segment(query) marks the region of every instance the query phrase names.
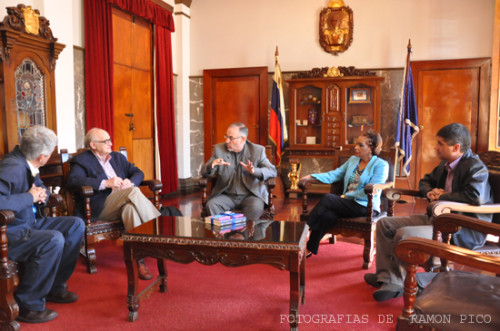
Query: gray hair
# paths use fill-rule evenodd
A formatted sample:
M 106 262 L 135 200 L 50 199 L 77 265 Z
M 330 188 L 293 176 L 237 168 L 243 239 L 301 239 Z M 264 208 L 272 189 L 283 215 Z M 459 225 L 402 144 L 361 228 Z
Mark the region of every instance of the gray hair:
M 242 136 L 247 137 L 248 137 L 248 129 L 245 124 L 244 124 L 240 122 L 235 122 L 231 124 L 230 123 L 229 127 L 235 127 L 239 128 L 239 132 Z
M 54 150 L 57 144 L 57 137 L 55 133 L 50 129 L 46 127 L 42 126 L 31 126 L 25 131 L 21 137 L 20 144 L 20 149 L 23 154 L 27 160 L 34 160 L 43 154 L 43 155 L 50 156 Z

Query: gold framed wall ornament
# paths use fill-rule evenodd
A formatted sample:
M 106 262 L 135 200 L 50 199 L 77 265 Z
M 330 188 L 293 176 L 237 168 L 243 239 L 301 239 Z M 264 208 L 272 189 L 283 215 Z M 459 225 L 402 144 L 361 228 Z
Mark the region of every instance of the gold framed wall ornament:
M 336 55 L 348 49 L 352 42 L 353 38 L 353 13 L 350 7 L 345 6 L 343 0 L 331 0 L 328 7 L 323 9 L 320 14 L 319 29 L 320 43 L 324 50 L 333 54 Z

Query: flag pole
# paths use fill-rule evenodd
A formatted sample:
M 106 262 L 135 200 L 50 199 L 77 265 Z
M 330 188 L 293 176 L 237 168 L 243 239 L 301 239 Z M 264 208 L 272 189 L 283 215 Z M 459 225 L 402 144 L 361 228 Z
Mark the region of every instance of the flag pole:
M 406 63 L 404 69 L 403 78 L 403 82 L 401 92 L 399 112 L 398 112 L 400 127 L 396 128 L 401 131 L 401 127 L 404 125 L 403 116 L 403 111 L 405 87 L 408 82 L 408 68 L 410 59 L 410 55 L 412 46 L 411 43 L 411 39 L 409 39 L 407 47 L 407 52 Z M 396 182 L 396 174 L 398 162 L 401 166 L 401 161 L 404 155 L 399 156 L 399 152 L 400 148 L 399 142 L 396 142 L 395 145 L 396 150 L 393 173 L 393 177 Z M 407 175 L 408 187 L 411 188 L 411 184 Z M 401 175 L 401 170 L 400 173 Z

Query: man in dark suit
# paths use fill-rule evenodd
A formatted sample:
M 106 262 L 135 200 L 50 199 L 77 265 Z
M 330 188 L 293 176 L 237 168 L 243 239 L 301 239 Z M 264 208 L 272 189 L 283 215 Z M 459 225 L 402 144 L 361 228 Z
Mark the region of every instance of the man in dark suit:
M 203 177 L 209 177 L 217 174 L 216 183 L 207 202 L 207 212 L 211 215 L 219 214 L 237 208 L 242 210 L 248 220 L 259 221 L 268 200 L 268 193 L 265 183 L 267 179 L 276 177 L 277 173 L 276 169 L 267 158 L 265 152 L 265 147 L 248 141 L 248 128 L 242 123 L 232 123 L 227 129 L 225 137 L 225 143 L 221 143 L 214 146 L 213 154 L 209 161 L 202 166 L 201 173 Z
M 144 178 L 144 173 L 127 160 L 125 156 L 118 152 L 113 152 L 111 148 L 112 144 L 109 134 L 104 130 L 97 128 L 93 128 L 85 135 L 85 144 L 88 150 L 72 158 L 70 162 L 71 167 L 68 177 L 68 187 L 91 186 L 95 192 L 90 200 L 92 219 L 111 220 L 121 219 L 127 231 L 159 216 L 160 213 L 148 198 L 144 196 L 138 187 Z M 139 278 L 144 279 L 151 279 L 152 275 L 142 260 L 139 260 Z M 83 216 L 85 207 L 83 199 L 78 199 L 75 208 L 76 215 Z
M 435 150 L 441 162 L 431 173 L 427 174 L 419 181 L 419 192 L 431 201 L 440 200 L 445 200 L 466 203 L 476 205 L 488 204 L 493 202 L 488 181 L 488 170 L 478 156 L 472 154 L 470 133 L 466 127 L 458 123 L 452 123 L 440 129 L 437 134 L 437 141 Z M 408 237 L 415 237 L 432 238 L 432 227 L 431 219 L 426 215 L 414 215 L 407 217 L 387 217 L 379 220 L 376 229 L 376 274 L 370 273 L 365 275 L 365 282 L 377 288 L 373 295 L 375 300 L 382 301 L 401 296 L 403 292 L 403 284 L 406 274 L 405 266 L 395 255 L 394 250 L 398 242 Z M 471 249 L 482 246 L 486 240 L 485 235 L 473 230 L 463 228 L 452 236 L 452 243 L 458 246 Z M 468 214 L 486 221 L 491 221 L 491 214 Z
M 66 282 L 72 274 L 76 265 L 85 227 L 83 220 L 77 217 L 42 217 L 38 210 L 45 205 L 50 194 L 40 179 L 38 169 L 48 161 L 57 143 L 57 138 L 54 132 L 46 127 L 34 126 L 27 129 L 22 136 L 19 145 L 0 162 L 0 205 L 2 209 L 12 209 L 15 213 L 15 220 L 7 226 L 7 234 L 9 245 L 8 257 L 22 265 L 24 269 L 15 296 L 20 309 L 18 319 L 23 322 L 34 323 L 40 323 L 49 321 L 57 317 L 57 312 L 45 308 L 45 302 L 70 303 L 78 299 L 77 295 L 67 290 Z

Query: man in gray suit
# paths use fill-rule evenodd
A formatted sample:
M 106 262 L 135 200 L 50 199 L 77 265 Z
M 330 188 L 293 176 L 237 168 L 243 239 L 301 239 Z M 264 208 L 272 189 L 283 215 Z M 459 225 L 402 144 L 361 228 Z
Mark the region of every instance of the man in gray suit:
M 216 174 L 218 175 L 215 186 L 207 202 L 206 211 L 211 215 L 219 214 L 230 210 L 241 209 L 248 220 L 258 221 L 268 200 L 268 192 L 264 182 L 268 179 L 276 177 L 277 173 L 276 169 L 267 158 L 265 152 L 265 147 L 248 141 L 248 128 L 242 123 L 232 123 L 226 131 L 225 142 L 215 145 L 212 156 L 208 162 L 203 165 L 201 171 L 202 177 L 210 177 Z

